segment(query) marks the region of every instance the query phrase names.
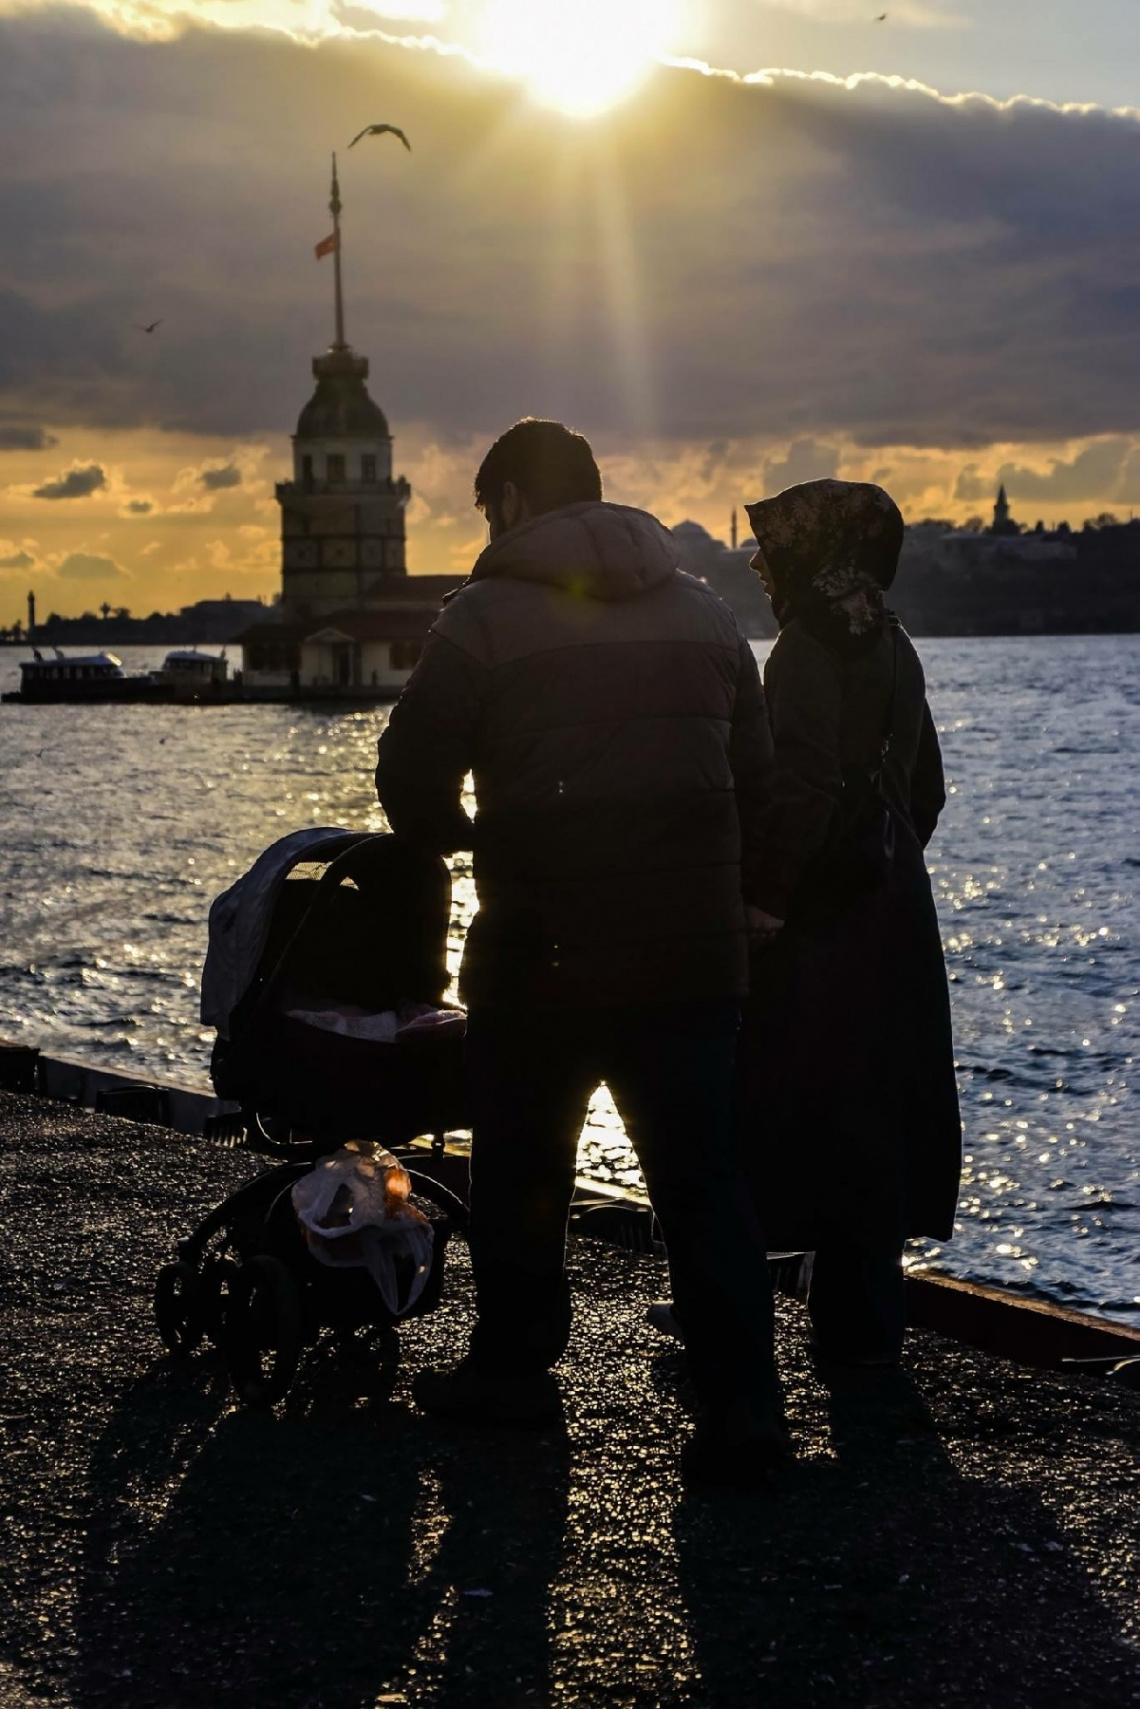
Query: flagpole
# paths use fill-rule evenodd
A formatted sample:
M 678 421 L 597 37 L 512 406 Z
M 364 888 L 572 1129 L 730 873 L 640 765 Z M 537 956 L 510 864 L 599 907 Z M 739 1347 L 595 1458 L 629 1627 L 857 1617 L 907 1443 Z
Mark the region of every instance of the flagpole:
M 340 226 L 341 203 L 337 173 L 337 161 L 335 151 L 332 156 L 332 178 L 330 208 L 333 216 L 334 228 L 335 343 L 334 348 L 341 351 L 346 348 L 343 305 Z

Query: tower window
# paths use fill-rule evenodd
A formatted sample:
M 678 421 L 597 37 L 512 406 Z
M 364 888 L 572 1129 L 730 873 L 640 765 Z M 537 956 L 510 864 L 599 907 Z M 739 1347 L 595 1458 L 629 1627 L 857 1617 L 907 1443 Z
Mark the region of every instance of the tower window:
M 361 475 L 362 481 L 370 483 L 375 482 L 377 477 L 377 460 L 375 454 L 363 454 L 361 460 Z
M 311 455 L 307 454 L 302 456 L 302 476 L 303 482 L 307 485 L 311 485 L 313 480 L 313 460 Z
M 328 483 L 343 483 L 346 477 L 345 472 L 345 457 L 341 454 L 329 454 L 327 458 L 326 469 Z

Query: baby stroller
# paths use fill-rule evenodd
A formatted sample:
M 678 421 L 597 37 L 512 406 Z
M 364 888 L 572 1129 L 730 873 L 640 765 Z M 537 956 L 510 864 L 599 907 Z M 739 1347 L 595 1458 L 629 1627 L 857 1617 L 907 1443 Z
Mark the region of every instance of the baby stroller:
M 211 907 L 201 1017 L 218 1030 L 210 1072 L 219 1097 L 240 1104 L 243 1142 L 282 1160 L 218 1205 L 178 1246 L 176 1261 L 160 1269 L 154 1306 L 161 1339 L 172 1352 L 188 1354 L 208 1335 L 221 1351 L 240 1397 L 250 1404 L 271 1405 L 287 1393 L 303 1350 L 325 1325 L 347 1333 L 366 1325 L 388 1330 L 439 1305 L 448 1239 L 466 1227 L 466 1207 L 447 1187 L 411 1167 L 412 1203 L 433 1225 L 428 1275 L 398 1261 L 394 1310 L 366 1269 L 327 1268 L 312 1255 L 294 1211 L 292 1189 L 318 1162 L 350 1141 L 374 1141 L 413 1165 L 410 1140 L 466 1126 L 462 1012 L 444 1008 L 451 881 L 445 865 L 387 836 L 320 829 L 297 832 L 276 843 Z

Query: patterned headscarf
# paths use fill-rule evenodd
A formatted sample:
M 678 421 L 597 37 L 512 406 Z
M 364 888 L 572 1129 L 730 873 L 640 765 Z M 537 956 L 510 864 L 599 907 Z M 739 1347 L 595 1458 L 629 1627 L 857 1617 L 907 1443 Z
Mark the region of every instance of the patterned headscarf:
M 781 627 L 794 617 L 824 641 L 846 652 L 858 652 L 874 643 L 888 619 L 883 594 L 891 586 L 897 570 L 904 537 L 903 517 L 890 495 L 875 485 L 826 479 L 793 486 L 777 496 L 745 507 L 774 584 L 772 605 Z

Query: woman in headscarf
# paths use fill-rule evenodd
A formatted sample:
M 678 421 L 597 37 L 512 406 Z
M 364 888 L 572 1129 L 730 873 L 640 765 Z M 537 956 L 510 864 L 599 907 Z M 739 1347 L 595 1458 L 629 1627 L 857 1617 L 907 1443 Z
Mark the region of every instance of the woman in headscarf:
M 946 975 L 935 907 L 923 856 L 945 801 L 942 764 L 919 657 L 883 598 L 897 571 L 905 527 L 898 507 L 880 487 L 822 479 L 746 507 L 759 545 L 752 564 L 762 577 L 781 629 L 764 674 L 776 754 L 770 840 L 748 887 L 759 946 L 738 1057 L 744 1153 L 770 1248 L 814 1251 L 809 1307 L 819 1354 L 836 1362 L 888 1366 L 900 1356 L 904 1318 L 901 1254 L 908 1237 L 951 1238 L 959 1181 L 961 1138 Z

